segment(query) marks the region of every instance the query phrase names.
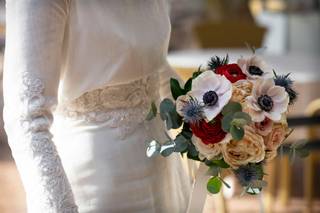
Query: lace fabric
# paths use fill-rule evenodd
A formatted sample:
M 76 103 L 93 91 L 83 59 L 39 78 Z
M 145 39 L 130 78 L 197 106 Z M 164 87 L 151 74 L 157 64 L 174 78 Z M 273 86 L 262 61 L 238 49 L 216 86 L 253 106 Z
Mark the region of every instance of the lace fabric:
M 113 86 L 109 86 L 84 93 L 84 94 L 72 101 L 59 105 L 56 113 L 73 120 L 80 120 L 89 124 L 105 123 L 108 128 L 119 128 L 121 133 L 118 137 L 125 138 L 128 134 L 132 133 L 136 127 L 143 123 L 150 108 L 151 102 L 159 98 L 159 75 L 157 73 L 147 77 L 125 84 Z
M 15 158 L 20 158 L 24 163 L 23 167 L 18 165 L 25 179 L 23 180 L 27 188 L 28 212 L 69 213 L 77 213 L 77 207 L 74 202 L 72 191 L 64 171 L 59 157 L 52 139 L 52 134 L 48 131 L 52 123 L 52 118 L 50 109 L 54 102 L 52 98 L 47 97 L 43 95 L 45 88 L 43 82 L 29 73 L 23 73 L 21 79 L 22 79 L 20 92 L 19 96 L 20 100 L 19 113 L 20 117 L 19 121 L 21 128 L 19 135 L 20 140 L 15 140 L 16 146 L 10 146 L 20 148 L 12 150 Z M 21 148 L 26 151 L 20 153 Z

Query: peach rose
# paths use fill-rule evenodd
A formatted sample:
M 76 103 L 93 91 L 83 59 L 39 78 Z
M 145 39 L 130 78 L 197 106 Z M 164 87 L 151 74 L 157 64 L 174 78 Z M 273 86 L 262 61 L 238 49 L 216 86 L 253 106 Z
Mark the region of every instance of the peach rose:
M 263 160 L 265 156 L 265 147 L 264 142 L 262 136 L 258 135 L 252 127 L 246 125 L 245 130 L 245 134 L 242 140 L 238 141 L 232 140 L 228 143 L 224 144 L 222 144 L 222 152 L 225 162 L 230 165 L 233 169 L 237 169 L 238 167 L 242 165 L 246 165 L 249 163 L 255 163 L 259 162 Z
M 199 152 L 199 157 L 202 161 L 205 157 L 206 158 L 209 160 L 219 157 L 219 156 L 221 153 L 221 144 L 227 142 L 231 140 L 231 135 L 227 134 L 223 140 L 221 142 L 213 144 L 208 144 L 208 145 L 203 143 L 200 138 L 196 137 L 194 134 L 192 137 L 192 141 L 196 148 Z
M 285 139 L 288 132 L 288 128 L 287 125 L 279 123 L 275 124 L 274 124 L 273 128 L 270 134 L 264 138 L 264 142 L 266 147 L 266 150 L 276 150 L 281 144 Z
M 233 84 L 233 90 L 231 100 L 235 102 L 240 102 L 240 103 L 244 102 L 246 97 L 251 95 L 252 90 L 253 86 L 253 83 L 247 80 L 240 80 Z

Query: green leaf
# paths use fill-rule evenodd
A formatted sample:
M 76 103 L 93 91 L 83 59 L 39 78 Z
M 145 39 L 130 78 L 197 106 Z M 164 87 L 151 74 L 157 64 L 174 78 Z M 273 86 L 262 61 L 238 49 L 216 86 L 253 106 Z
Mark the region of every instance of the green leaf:
M 224 116 L 230 113 L 235 114 L 233 113 L 240 112 L 242 111 L 242 107 L 240 103 L 234 102 L 230 102 L 223 108 L 222 113 Z
M 151 141 L 148 145 L 146 153 L 148 157 L 152 157 L 157 155 L 160 154 L 161 146 L 158 141 L 152 140 L 154 141 Z
M 173 153 L 175 148 L 175 143 L 172 141 L 168 141 L 161 146 L 160 154 L 164 157 L 166 157 Z
M 214 176 L 214 177 L 218 176 L 221 169 L 220 168 L 220 167 L 213 165 L 212 167 L 211 165 L 206 173 L 206 175 L 210 176 Z
M 167 114 L 167 128 L 168 130 L 172 129 L 176 129 L 180 128 L 183 122 L 182 117 L 178 115 L 176 111 L 174 111 L 172 112 Z
M 212 160 L 213 163 L 221 168 L 229 168 L 230 166 L 222 159 L 220 160 Z
M 200 161 L 199 156 L 198 158 L 199 153 L 196 148 L 193 144 L 194 143 L 190 143 L 188 144 L 188 148 L 187 157 L 190 159 L 194 159 L 192 160 Z
M 241 128 L 239 128 L 235 126 L 231 126 L 230 131 L 231 134 L 234 140 L 239 141 L 244 137 L 244 133 L 245 133 L 243 128 L 239 127 Z
M 247 121 L 245 119 L 241 118 L 234 118 L 231 123 L 232 126 L 239 127 L 237 128 L 244 127 L 247 123 Z
M 175 129 L 179 128 L 182 124 L 183 123 L 181 115 L 180 117 L 176 111 L 175 106 L 172 100 L 168 99 L 164 99 L 160 104 L 160 116 L 162 120 L 166 121 L 166 125 L 168 130 L 171 129 Z
M 181 88 L 179 83 L 178 80 L 177 80 L 173 78 L 170 79 L 170 84 L 171 92 L 172 96 L 174 99 L 175 100 L 180 96 L 185 94 L 183 89 Z
M 174 141 L 175 141 L 175 150 L 173 151 L 178 152 L 184 152 L 188 147 L 188 140 L 181 134 L 179 134 Z
M 150 121 L 151 120 L 155 118 L 157 114 L 157 108 L 154 102 L 151 103 L 151 108 L 146 118 L 146 120 Z
M 185 84 L 184 87 L 184 94 L 187 94 L 190 90 L 191 92 L 192 86 L 192 78 L 189 78 Z
M 244 112 L 237 112 L 234 114 L 234 118 L 239 119 L 243 119 L 247 121 L 246 125 L 247 124 L 249 124 L 253 121 L 252 120 L 249 114 Z
M 197 71 L 193 73 L 192 78 L 193 79 L 197 78 L 201 73 L 202 75 L 201 67 L 201 65 Z
M 207 189 L 210 193 L 215 194 L 219 193 L 221 189 L 222 185 L 222 183 L 218 177 L 212 177 L 212 179 L 211 177 L 207 183 Z
M 167 118 L 167 113 L 170 112 L 175 111 L 175 106 L 173 101 L 167 98 L 163 100 L 162 101 L 160 104 L 160 115 L 161 119 L 165 121 Z
M 233 115 L 234 114 L 230 113 L 226 115 L 225 115 L 222 120 L 222 128 L 224 132 L 230 132 L 231 124 L 231 123 L 233 119 Z

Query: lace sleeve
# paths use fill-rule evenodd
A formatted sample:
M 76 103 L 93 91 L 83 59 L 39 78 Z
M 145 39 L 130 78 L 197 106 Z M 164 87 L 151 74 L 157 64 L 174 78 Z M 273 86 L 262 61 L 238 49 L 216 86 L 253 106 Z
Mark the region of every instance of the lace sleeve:
M 3 87 L 4 95 L 4 110 L 3 114 L 9 143 L 26 192 L 28 212 L 35 213 L 74 213 L 78 212 L 73 196 L 72 191 L 52 139 L 50 128 L 53 120 L 52 111 L 57 101 L 57 91 L 59 80 L 64 33 L 67 21 L 68 3 L 63 0 L 7 0 L 6 7 L 6 18 L 7 24 Z

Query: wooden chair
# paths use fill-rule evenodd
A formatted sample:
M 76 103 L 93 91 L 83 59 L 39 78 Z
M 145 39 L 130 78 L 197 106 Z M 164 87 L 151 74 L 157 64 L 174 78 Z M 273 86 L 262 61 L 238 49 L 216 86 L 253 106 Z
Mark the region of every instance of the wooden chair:
M 310 153 L 310 154 L 304 161 L 304 198 L 306 206 L 304 213 L 310 213 L 312 212 L 313 190 L 314 186 L 313 182 L 314 178 L 314 168 L 315 162 L 320 160 L 319 156 L 316 155 L 316 153 Z M 306 114 L 309 116 L 313 116 L 318 115 L 320 114 L 320 99 L 319 99 L 312 101 L 308 106 L 306 110 Z M 308 128 L 308 140 L 313 140 L 319 137 L 319 126 L 312 126 Z

